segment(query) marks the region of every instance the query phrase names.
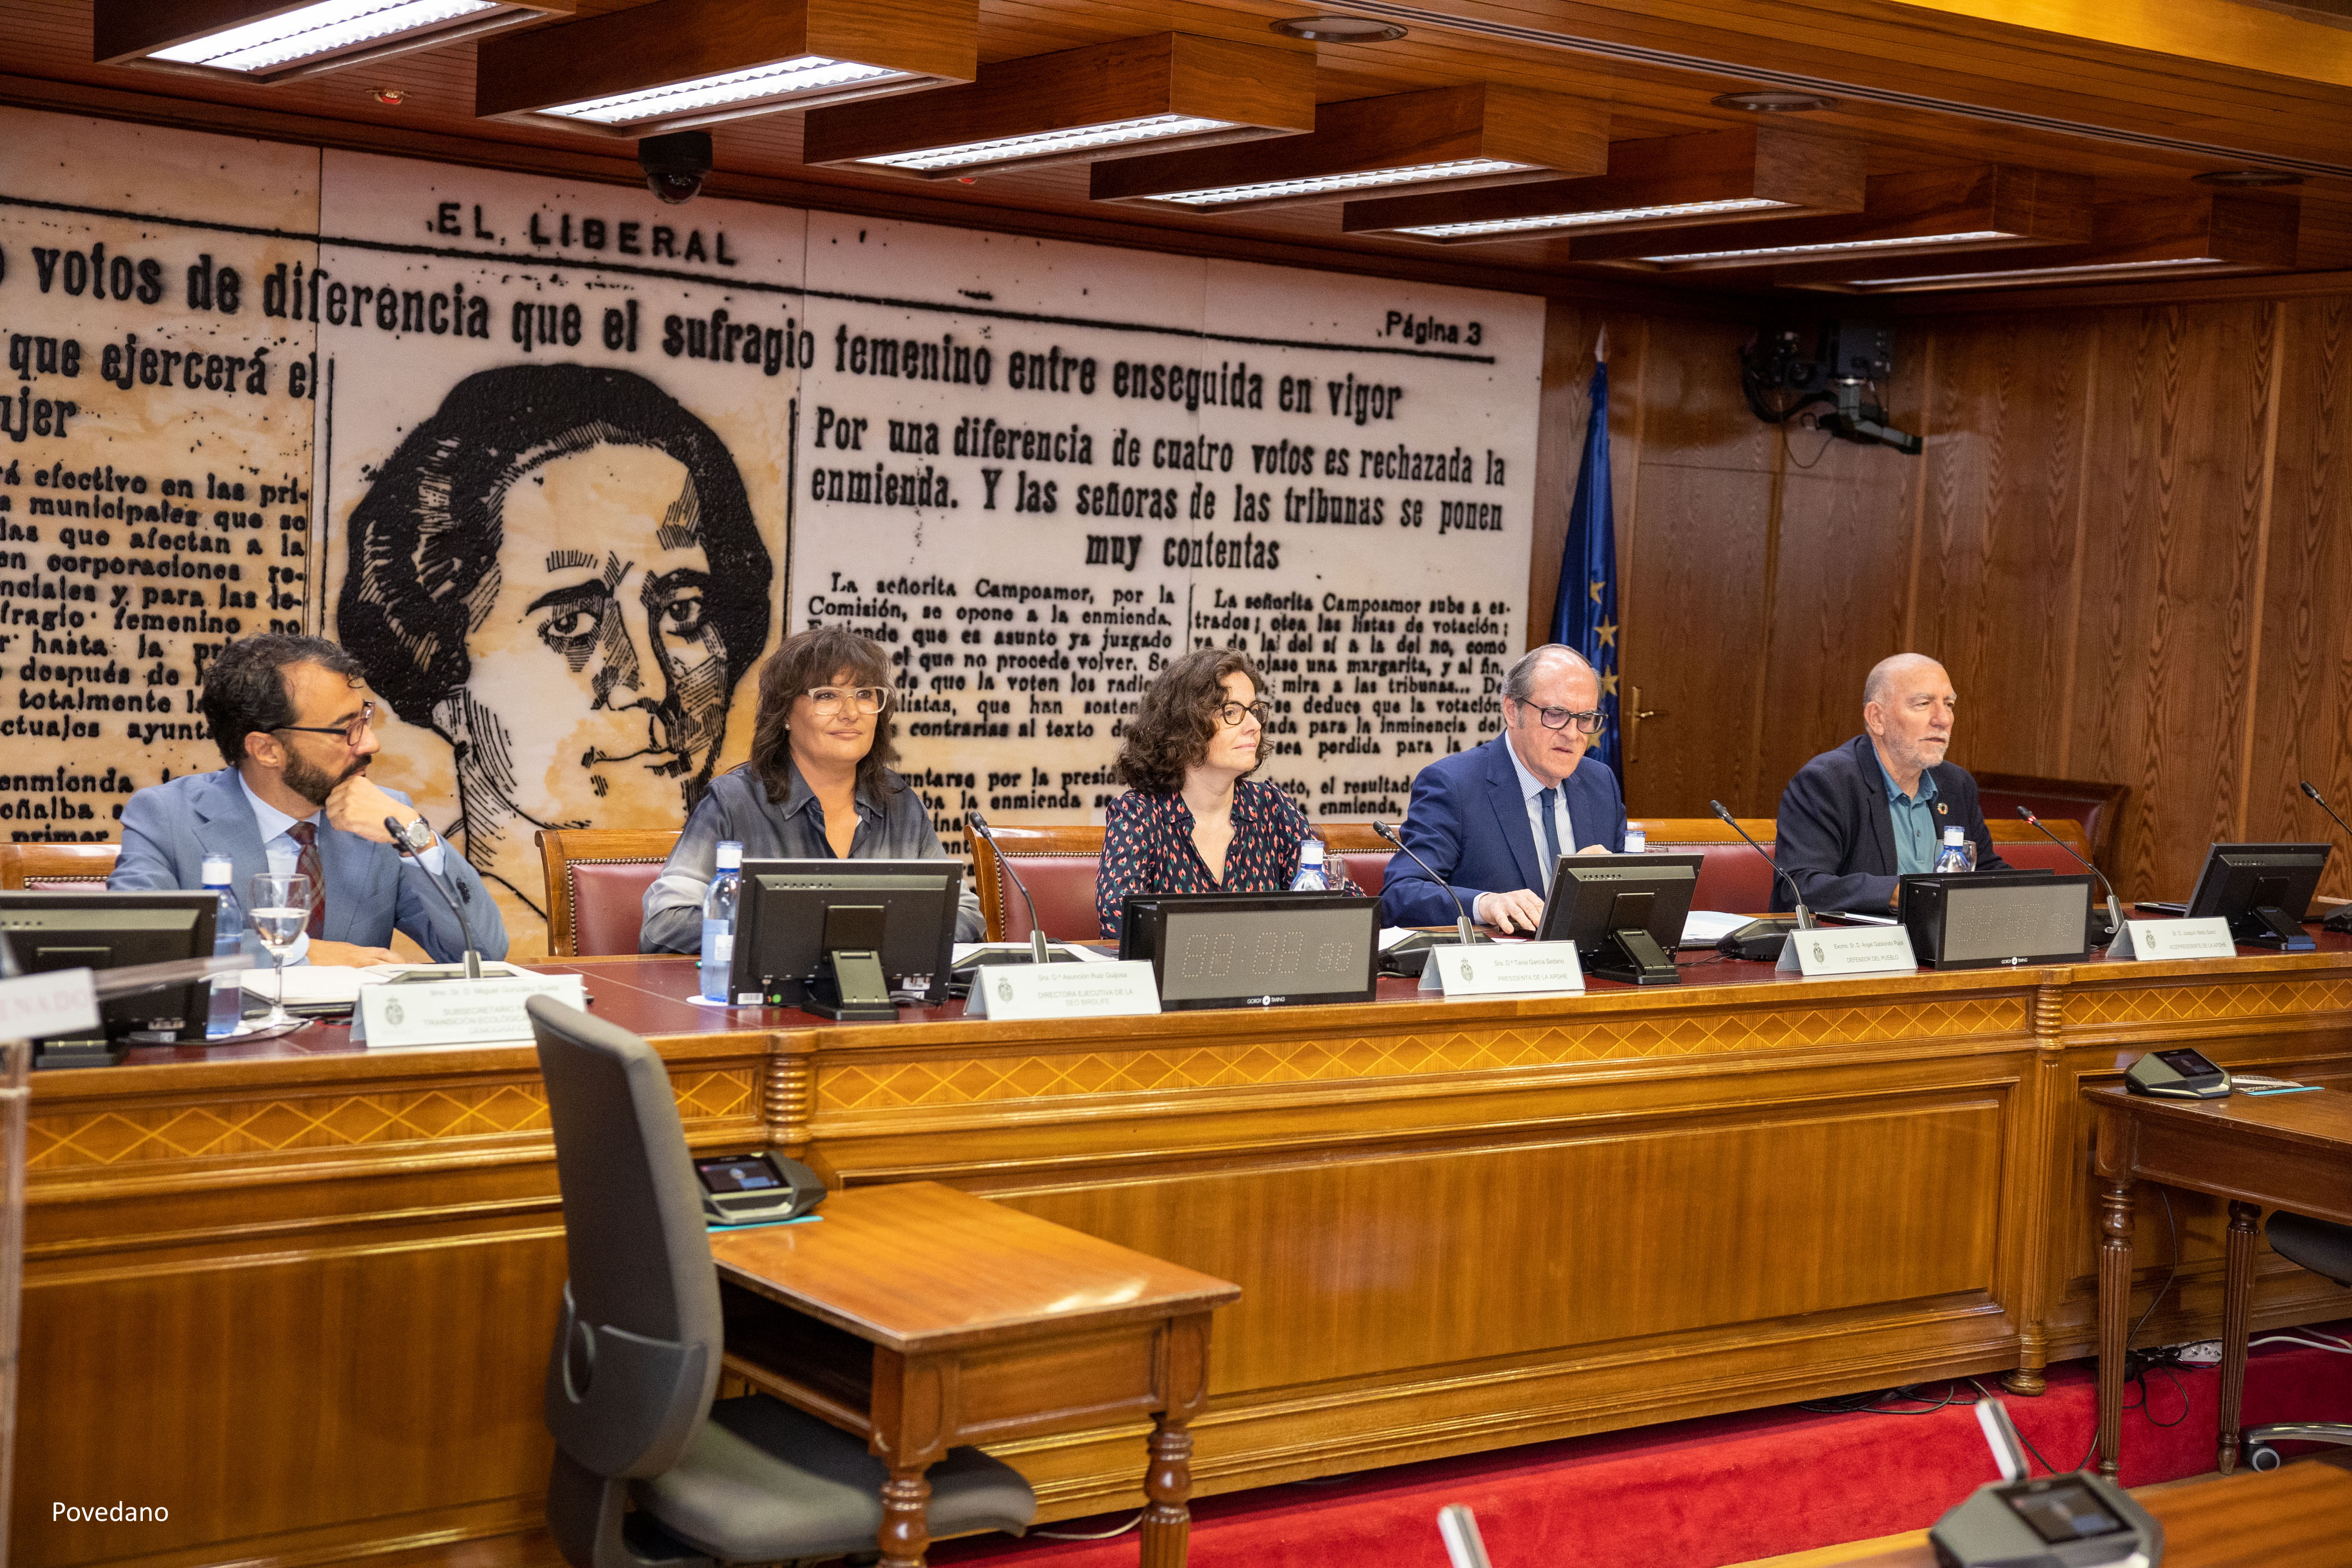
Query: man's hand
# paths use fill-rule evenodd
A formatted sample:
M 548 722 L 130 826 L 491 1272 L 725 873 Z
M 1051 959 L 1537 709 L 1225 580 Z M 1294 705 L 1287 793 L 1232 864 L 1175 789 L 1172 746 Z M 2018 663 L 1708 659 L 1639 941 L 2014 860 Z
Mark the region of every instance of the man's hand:
M 422 814 L 413 807 L 402 803 L 361 773 L 343 779 L 331 793 L 323 809 L 329 825 L 380 843 L 392 843 L 394 839 L 383 824 L 387 815 L 404 822 L 422 821 Z
M 1480 894 L 1474 904 L 1473 914 L 1476 921 L 1507 934 L 1518 927 L 1532 933 L 1538 929 L 1543 905 L 1543 900 L 1530 890 L 1522 889 L 1509 892 L 1492 892 Z
M 1614 853 L 1603 845 L 1592 844 L 1575 852 L 1581 855 L 1605 855 Z
M 390 949 L 313 938 L 308 945 L 308 961 L 312 966 L 348 967 L 360 967 L 404 962 L 398 955 Z

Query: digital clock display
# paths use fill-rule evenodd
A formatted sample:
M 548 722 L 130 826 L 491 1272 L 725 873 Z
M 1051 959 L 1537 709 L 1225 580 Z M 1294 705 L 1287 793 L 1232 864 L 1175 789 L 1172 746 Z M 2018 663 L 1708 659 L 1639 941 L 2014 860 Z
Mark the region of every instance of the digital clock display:
M 1163 898 L 1136 901 L 1160 907 L 1137 909 L 1129 927 L 1150 951 L 1131 954 L 1153 961 L 1163 1006 L 1265 1005 L 1369 998 L 1372 992 L 1377 940 L 1377 906 L 1372 899 L 1275 894 Z

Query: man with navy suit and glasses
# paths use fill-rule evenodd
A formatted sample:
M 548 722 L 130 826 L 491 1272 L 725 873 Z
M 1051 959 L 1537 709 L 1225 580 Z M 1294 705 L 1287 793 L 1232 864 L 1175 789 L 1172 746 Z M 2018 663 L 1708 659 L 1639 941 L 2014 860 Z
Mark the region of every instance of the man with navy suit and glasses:
M 1579 653 L 1550 643 L 1525 653 L 1507 673 L 1502 690 L 1503 733 L 1486 743 L 1431 764 L 1416 777 L 1401 837 L 1458 894 L 1475 920 L 1505 932 L 1538 929 L 1553 865 L 1563 853 L 1614 853 L 1622 850 L 1626 821 L 1619 783 L 1606 766 L 1585 753 L 1601 726 L 1599 676 Z M 1449 925 L 1455 918 L 1454 902 L 1409 855 L 1398 854 L 1389 862 L 1381 900 L 1383 924 L 1403 926 Z
M 206 667 L 201 705 L 211 734 L 229 766 L 219 772 L 190 775 L 137 791 L 124 806 L 121 855 L 108 885 L 113 891 L 199 890 L 204 859 L 226 854 L 233 864 L 232 888 L 243 903 L 251 876 L 264 872 L 301 873 L 314 879 L 312 920 L 286 961 L 356 967 L 400 961 L 387 946 L 397 928 L 440 962 L 460 958 L 467 947 L 457 922 L 415 862 L 394 847 L 386 817 L 406 824 L 424 820 L 408 798 L 373 784 L 365 772 L 380 744 L 372 727 L 376 707 L 359 663 L 338 644 L 315 637 L 264 633 L 229 643 Z M 504 957 L 508 945 L 501 918 L 473 868 L 436 840 L 421 852 L 425 867 L 453 882 L 484 957 Z

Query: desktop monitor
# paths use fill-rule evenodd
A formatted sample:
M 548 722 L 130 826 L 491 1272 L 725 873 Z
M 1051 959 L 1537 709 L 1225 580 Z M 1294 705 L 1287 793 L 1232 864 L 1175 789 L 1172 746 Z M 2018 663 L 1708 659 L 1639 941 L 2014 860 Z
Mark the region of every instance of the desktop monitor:
M 936 1004 L 946 998 L 962 882 L 962 862 L 950 860 L 808 860 L 751 859 L 745 861 L 731 981 L 739 996 L 757 992 L 767 1005 L 803 1007 L 834 1018 L 895 1018 L 887 988 L 919 979 L 925 1001 Z M 872 954 L 853 963 L 864 988 L 846 1013 L 839 982 L 851 967 L 841 954 Z
M 1680 976 L 1672 960 L 1693 901 L 1702 854 L 1643 854 L 1632 855 L 1562 855 L 1558 860 L 1538 928 L 1538 940 L 1573 940 L 1588 971 L 1599 977 L 1643 985 L 1679 983 Z
M 30 973 L 84 967 L 98 970 L 210 956 L 218 897 L 208 892 L 110 892 L 94 888 L 85 891 L 0 890 L 0 923 L 22 970 Z M 45 1055 L 67 1045 L 92 1051 L 140 1030 L 163 1032 L 179 1040 L 204 1040 L 211 993 L 208 981 L 200 980 L 105 1001 L 100 1009 L 104 1039 L 46 1042 Z
M 2222 917 L 2228 921 L 2233 939 L 2240 944 L 2291 951 L 2314 951 L 2316 943 L 2301 926 L 2327 862 L 2331 847 L 2325 843 L 2212 844 L 2185 912 L 2188 918 Z

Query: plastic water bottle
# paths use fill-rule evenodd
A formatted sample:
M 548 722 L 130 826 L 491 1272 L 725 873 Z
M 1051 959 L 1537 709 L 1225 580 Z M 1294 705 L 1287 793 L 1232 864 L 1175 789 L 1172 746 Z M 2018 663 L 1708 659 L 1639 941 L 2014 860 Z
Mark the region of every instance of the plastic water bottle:
M 1638 824 L 1629 823 L 1623 836 L 1623 852 L 1629 854 L 1646 853 L 1646 829 Z
M 1325 845 L 1318 839 L 1310 837 L 1302 841 L 1299 850 L 1299 868 L 1289 891 L 1320 893 L 1330 891 L 1325 870 Z
M 731 961 L 740 898 L 740 883 L 742 846 L 739 841 L 722 841 L 716 848 L 716 871 L 706 895 L 703 909 L 700 971 L 702 1000 L 730 1003 Z
M 1975 869 L 1976 851 L 1962 827 L 1954 826 L 1944 829 L 1941 847 L 1932 868 L 1936 873 L 1971 872 Z
M 202 873 L 205 890 L 217 897 L 214 956 L 230 956 L 241 954 L 245 915 L 233 889 L 233 869 L 228 856 L 211 856 L 203 860 Z M 223 1039 L 234 1034 L 242 1021 L 243 990 L 240 974 L 234 972 L 211 977 L 206 1039 Z

